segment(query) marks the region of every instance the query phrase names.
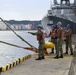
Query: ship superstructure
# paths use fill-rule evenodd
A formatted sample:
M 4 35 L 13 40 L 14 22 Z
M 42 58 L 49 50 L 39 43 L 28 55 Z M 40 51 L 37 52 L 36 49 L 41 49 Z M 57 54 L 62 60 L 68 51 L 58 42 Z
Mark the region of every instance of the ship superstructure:
M 48 35 L 51 29 L 51 25 L 56 24 L 58 23 L 56 22 L 60 22 L 58 21 L 62 22 L 63 29 L 64 27 L 65 29 L 67 24 L 71 24 L 71 27 L 74 34 L 76 34 L 76 0 L 74 0 L 74 3 L 71 3 L 70 0 L 61 0 L 60 4 L 58 4 L 57 0 L 54 0 L 54 4 L 55 5 L 51 6 L 50 10 L 48 10 L 48 12 L 46 16 L 42 19 L 42 23 L 43 27 L 44 28 L 47 35 Z

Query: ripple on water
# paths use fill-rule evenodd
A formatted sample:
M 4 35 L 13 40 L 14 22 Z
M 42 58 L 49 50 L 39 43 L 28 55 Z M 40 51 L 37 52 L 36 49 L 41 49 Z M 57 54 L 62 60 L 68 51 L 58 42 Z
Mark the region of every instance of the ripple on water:
M 29 54 L 33 54 L 33 52 L 27 50 L 21 49 L 23 48 L 18 48 L 11 46 L 1 43 L 0 44 L 0 67 L 7 64 L 8 63 L 9 63 L 21 57 L 25 56 Z M 26 43 L 22 42 L 22 40 L 21 40 L 11 31 L 0 31 L 0 41 L 3 41 L 8 42 L 14 44 L 15 44 L 26 47 L 28 46 L 29 47 Z M 37 47 L 37 42 L 35 36 L 33 36 L 29 34 L 27 34 L 27 31 L 17 31 L 16 33 L 18 34 L 30 43 L 36 47 Z M 31 37 L 31 38 L 30 39 L 30 37 Z

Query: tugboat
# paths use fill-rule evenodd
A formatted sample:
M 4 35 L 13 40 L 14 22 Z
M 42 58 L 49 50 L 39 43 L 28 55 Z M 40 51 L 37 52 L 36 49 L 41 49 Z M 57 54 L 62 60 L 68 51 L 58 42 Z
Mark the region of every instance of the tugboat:
M 51 6 L 50 10 L 48 10 L 48 12 L 46 16 L 44 17 L 43 18 L 41 23 L 44 29 L 46 34 L 48 35 L 49 34 L 51 29 L 51 25 L 55 24 L 56 26 L 57 22 L 62 22 L 62 27 L 65 29 L 67 25 L 67 24 L 71 24 L 71 28 L 73 32 L 73 34 L 76 34 L 76 0 L 74 0 L 74 3 L 71 3 L 70 0 L 59 0 L 61 1 L 59 5 L 57 1 L 58 0 L 54 0 L 54 4 L 55 5 Z

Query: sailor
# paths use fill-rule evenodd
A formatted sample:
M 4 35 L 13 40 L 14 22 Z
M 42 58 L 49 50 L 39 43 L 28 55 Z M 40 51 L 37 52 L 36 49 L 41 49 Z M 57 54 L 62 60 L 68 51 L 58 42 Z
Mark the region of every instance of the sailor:
M 35 60 L 38 60 L 45 59 L 43 49 L 44 51 L 44 42 L 45 44 L 44 36 L 44 32 L 42 30 L 42 26 L 40 25 L 38 25 L 37 29 L 38 27 L 38 31 L 34 33 L 32 32 L 27 32 L 30 33 L 33 35 L 36 35 L 37 36 L 37 40 L 39 44 L 38 51 L 38 58 Z
M 63 23 L 59 22 L 57 24 L 57 36 L 56 34 L 57 38 L 57 52 L 56 57 L 53 57 L 57 59 L 59 58 L 63 58 L 63 52 L 62 48 L 63 40 L 63 33 L 62 24 Z
M 73 56 L 73 52 L 72 43 L 72 34 L 71 25 L 69 24 L 67 24 L 67 29 L 65 33 L 66 41 L 65 40 L 66 46 L 66 50 L 65 54 L 68 54 L 68 47 L 70 47 L 71 56 L 72 54 Z
M 52 32 L 51 30 L 49 36 L 51 36 L 51 43 L 52 41 L 55 45 L 55 49 L 57 54 L 57 39 L 56 35 L 57 31 L 57 26 L 56 25 L 52 25 Z M 54 48 L 52 48 L 52 50 L 50 54 L 54 53 Z

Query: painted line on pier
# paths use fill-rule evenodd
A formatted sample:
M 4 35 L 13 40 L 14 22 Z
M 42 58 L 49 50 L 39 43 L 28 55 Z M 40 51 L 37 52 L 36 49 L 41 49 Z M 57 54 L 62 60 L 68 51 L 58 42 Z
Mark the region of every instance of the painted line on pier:
M 29 59 L 31 56 L 31 54 L 28 55 L 23 57 L 22 57 L 14 61 L 9 63 L 5 66 L 0 67 L 0 73 L 3 72 L 4 72 L 14 67 L 25 60 Z

